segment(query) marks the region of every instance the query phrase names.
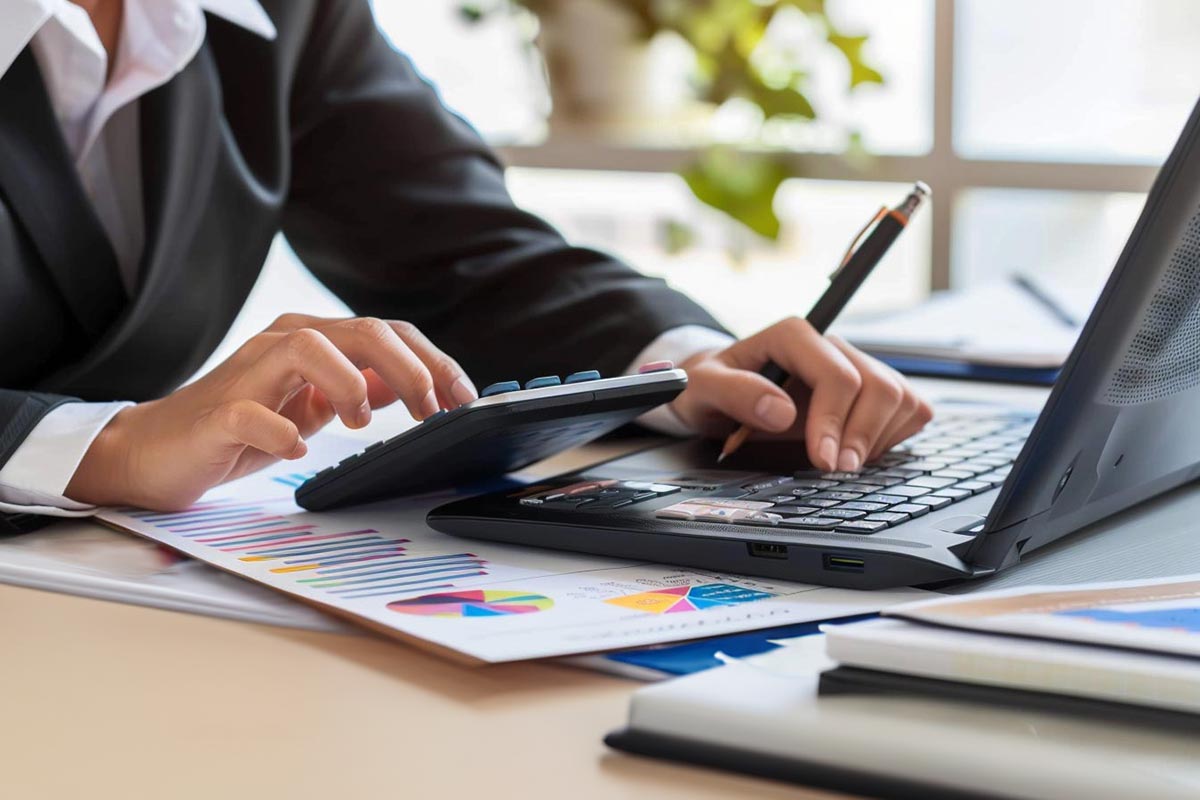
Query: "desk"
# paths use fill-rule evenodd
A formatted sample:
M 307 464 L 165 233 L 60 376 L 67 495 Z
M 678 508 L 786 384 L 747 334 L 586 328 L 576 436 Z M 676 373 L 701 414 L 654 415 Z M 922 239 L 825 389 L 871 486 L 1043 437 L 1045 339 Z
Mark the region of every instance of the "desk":
M 0 784 L 9 798 L 218 797 L 367 798 L 626 798 L 834 798 L 831 793 L 801 793 L 785 785 L 617 755 L 603 747 L 601 736 L 624 723 L 632 682 L 562 666 L 534 663 L 467 669 L 382 638 L 317 633 L 228 621 L 0 585 L 0 688 Z M 590 447 L 545 464 L 548 473 L 617 455 L 612 445 Z
M 0 688 L 0 784 L 8 798 L 110 797 L 233 798 L 251 797 L 338 798 L 571 798 L 689 798 L 831 798 L 837 795 L 613 754 L 601 744 L 602 735 L 624 723 L 632 682 L 564 667 L 533 663 L 469 669 L 372 636 L 343 636 L 247 624 L 9 587 L 0 585 Z M 617 455 L 617 445 L 593 445 L 539 466 L 550 474 Z

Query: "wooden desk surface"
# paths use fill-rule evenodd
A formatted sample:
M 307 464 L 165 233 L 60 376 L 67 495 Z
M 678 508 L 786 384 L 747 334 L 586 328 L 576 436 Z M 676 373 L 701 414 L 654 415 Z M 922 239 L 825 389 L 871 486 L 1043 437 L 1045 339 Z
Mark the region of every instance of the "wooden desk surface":
M 0 585 L 0 787 L 11 798 L 226 797 L 358 798 L 363 797 L 519 799 L 656 798 L 759 798 L 834 797 L 779 784 L 616 754 L 602 744 L 601 737 L 624 722 L 629 694 L 640 684 L 563 666 L 533 663 L 467 669 L 374 635 L 338 635 L 235 622 Z M 549 474 L 618 454 L 612 445 L 558 458 L 542 466 Z
M 0 773 L 5 796 L 13 798 L 119 797 L 470 798 L 758 798 L 833 797 L 772 783 L 615 754 L 604 748 L 600 736 L 621 724 L 634 683 L 567 667 L 534 663 L 467 669 L 380 638 L 317 633 L 242 623 L 0 585 L 2 720 L 0 727 Z

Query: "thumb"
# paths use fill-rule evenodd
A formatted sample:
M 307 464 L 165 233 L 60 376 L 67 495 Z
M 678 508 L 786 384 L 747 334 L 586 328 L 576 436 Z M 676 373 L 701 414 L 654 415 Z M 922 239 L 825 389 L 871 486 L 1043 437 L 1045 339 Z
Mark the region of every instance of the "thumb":
M 765 378 L 751 371 L 713 364 L 696 383 L 700 383 L 705 403 L 728 417 L 757 430 L 778 433 L 786 431 L 795 423 L 797 415 L 796 405 L 786 392 Z

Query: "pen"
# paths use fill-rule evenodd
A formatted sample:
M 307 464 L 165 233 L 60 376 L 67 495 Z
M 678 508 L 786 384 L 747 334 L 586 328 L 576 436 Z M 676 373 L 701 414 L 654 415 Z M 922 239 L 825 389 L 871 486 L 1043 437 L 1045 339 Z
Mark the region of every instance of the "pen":
M 1063 324 L 1070 328 L 1079 328 L 1082 323 L 1069 312 L 1030 277 L 1020 274 L 1015 274 L 1011 276 L 1013 282 Z
M 830 277 L 830 284 L 805 318 L 819 334 L 823 334 L 833 322 L 908 224 L 910 218 L 932 191 L 925 183 L 918 181 L 902 203 L 891 209 L 881 208 L 852 241 L 840 264 Z M 728 437 L 718 458 L 718 464 L 738 450 L 753 430 L 745 424 Z M 772 361 L 768 362 L 759 373 L 777 386 L 781 386 L 790 378 L 785 370 Z

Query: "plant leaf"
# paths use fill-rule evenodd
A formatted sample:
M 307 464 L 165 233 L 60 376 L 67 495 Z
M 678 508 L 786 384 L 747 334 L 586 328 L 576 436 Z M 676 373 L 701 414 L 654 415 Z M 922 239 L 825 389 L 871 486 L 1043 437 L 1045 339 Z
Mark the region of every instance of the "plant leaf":
M 696 197 L 706 204 L 723 212 L 756 233 L 773 241 L 778 240 L 781 224 L 774 210 L 774 200 L 779 187 L 790 174 L 780 158 L 767 154 L 741 152 L 729 147 L 713 147 L 702 153 L 696 161 L 680 174 Z

